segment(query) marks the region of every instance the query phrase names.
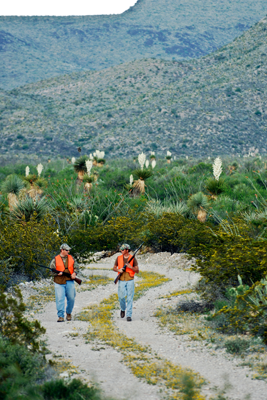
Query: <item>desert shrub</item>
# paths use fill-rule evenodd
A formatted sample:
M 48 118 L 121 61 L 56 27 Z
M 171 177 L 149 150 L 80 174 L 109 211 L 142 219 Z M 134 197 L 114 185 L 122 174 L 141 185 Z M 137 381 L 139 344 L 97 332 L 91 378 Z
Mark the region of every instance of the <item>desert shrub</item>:
M 238 275 L 240 275 L 244 284 L 250 285 L 259 280 L 264 276 L 267 267 L 266 246 L 264 241 L 260 241 L 255 239 L 250 236 L 250 228 L 244 221 L 236 219 L 232 224 L 227 224 L 221 223 L 216 230 L 211 231 L 212 236 L 212 241 L 209 242 L 209 246 L 201 243 L 196 247 L 189 248 L 189 253 L 197 257 L 196 264 L 191 268 L 201 274 L 202 290 L 202 294 L 209 296 L 219 291 L 224 294 L 227 288 L 238 284 Z M 207 286 L 207 291 L 204 290 Z
M 190 220 L 180 215 L 172 213 L 164 213 L 158 220 L 154 215 L 150 215 L 144 231 L 145 244 L 152 247 L 157 251 L 182 252 L 186 252 L 193 248 L 197 248 L 201 243 L 204 247 L 209 245 L 211 239 L 213 242 L 213 237 L 210 231 L 197 220 Z
M 267 277 L 259 282 L 254 284 L 251 288 L 247 289 L 247 286 L 242 283 L 236 288 L 232 288 L 228 290 L 228 294 L 233 298 L 231 304 L 226 305 L 214 314 L 212 318 L 216 321 L 217 318 L 224 317 L 225 323 L 219 328 L 225 332 L 229 332 L 229 330 L 242 333 L 249 331 L 253 335 L 261 337 L 266 344 L 267 342 L 267 325 L 266 321 L 267 315 Z M 240 284 L 240 277 L 239 282 Z
M 45 329 L 40 324 L 37 320 L 31 322 L 26 319 L 23 315 L 26 309 L 22 299 L 22 294 L 18 288 L 14 289 L 12 294 L 5 294 L 3 287 L 0 287 L 0 333 L 2 337 L 8 339 L 9 342 L 13 344 L 19 344 L 27 346 L 27 348 L 33 351 L 41 350 L 37 339 L 41 334 L 45 333 Z
M 35 218 L 30 219 L 27 223 L 25 220 L 19 221 L 12 221 L 6 220 L 0 221 L 0 228 L 1 232 L 0 241 L 0 260 L 11 260 L 14 267 L 14 271 L 19 274 L 25 274 L 32 279 L 39 277 L 41 272 L 36 263 L 47 265 L 59 250 L 61 239 L 57 234 L 57 226 L 53 219 L 48 216 L 39 221 Z
M 209 178 L 206 182 L 206 187 L 205 185 L 206 190 L 214 195 L 218 195 L 224 192 L 225 190 L 225 183 L 224 179 L 220 178 L 217 180 L 214 178 Z
M 1 186 L 2 192 L 6 194 L 11 193 L 18 195 L 21 189 L 22 190 L 24 188 L 24 184 L 23 182 L 17 175 L 13 174 L 8 176 Z
M 241 354 L 249 348 L 250 346 L 249 342 L 247 340 L 237 337 L 238 338 L 226 340 L 224 345 L 226 349 L 226 352 L 231 353 L 229 354 L 239 355 Z
M 65 382 L 64 380 L 57 380 L 46 382 L 41 388 L 42 393 L 44 397 L 44 400 L 57 400 L 61 399 L 72 400 L 82 400 L 80 399 L 89 400 L 97 400 L 101 399 L 99 390 L 93 386 L 89 387 L 78 379 L 74 379 L 69 382 Z
M 201 162 L 189 168 L 188 171 L 190 173 L 202 173 L 207 172 L 212 173 L 213 171 L 212 165 L 211 163 L 207 163 Z
M 45 198 L 32 200 L 34 199 L 27 197 L 27 198 L 18 202 L 14 207 L 12 212 L 10 212 L 10 216 L 12 219 L 23 220 L 27 222 L 32 218 L 36 218 L 39 221 L 48 213 L 49 209 L 48 204 Z

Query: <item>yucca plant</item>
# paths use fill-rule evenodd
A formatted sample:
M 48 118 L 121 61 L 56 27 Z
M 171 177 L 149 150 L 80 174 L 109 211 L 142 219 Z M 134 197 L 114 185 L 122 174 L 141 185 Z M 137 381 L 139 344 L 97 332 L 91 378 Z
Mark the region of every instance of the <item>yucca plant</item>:
M 83 181 L 85 185 L 84 184 L 85 191 L 89 192 L 92 188 L 92 182 L 94 182 L 94 176 L 92 175 L 85 174 L 83 177 Z
M 17 202 L 17 197 L 22 189 L 24 188 L 24 183 L 17 175 L 13 174 L 8 176 L 4 182 L 3 182 L 1 187 L 3 194 L 7 194 L 9 206 L 10 211 L 12 211 Z
M 187 203 L 187 205 L 192 212 L 197 215 L 197 219 L 201 222 L 205 222 L 206 221 L 207 209 L 209 205 L 209 202 L 207 196 L 205 196 L 202 192 L 198 192 L 190 197 Z
M 133 195 L 137 195 L 136 196 L 142 193 L 145 193 L 145 180 L 146 180 L 153 175 L 153 174 L 152 170 L 148 169 L 135 169 L 137 170 L 133 171 L 133 176 L 138 180 L 135 180 L 132 186 L 133 188 L 133 192 L 132 190 Z
M 21 220 L 25 220 L 23 221 L 28 222 L 32 217 L 36 217 L 38 221 L 39 220 L 42 219 L 48 212 L 49 211 L 49 207 L 45 198 L 40 199 L 42 200 L 33 199 L 28 197 L 24 200 L 17 203 L 10 215 L 12 219 Z
M 84 174 L 87 172 L 86 162 L 88 158 L 87 156 L 82 156 L 75 160 L 74 165 L 74 169 L 75 171 L 78 175 L 78 180 L 82 181 L 83 179 Z
M 206 182 L 205 187 L 209 193 L 210 192 L 212 195 L 216 196 L 224 192 L 225 190 L 225 183 L 224 179 L 220 178 L 217 180 L 214 178 L 209 178 Z
M 32 185 L 38 180 L 38 177 L 34 174 L 28 174 L 28 175 L 24 177 L 24 180 L 28 182 Z

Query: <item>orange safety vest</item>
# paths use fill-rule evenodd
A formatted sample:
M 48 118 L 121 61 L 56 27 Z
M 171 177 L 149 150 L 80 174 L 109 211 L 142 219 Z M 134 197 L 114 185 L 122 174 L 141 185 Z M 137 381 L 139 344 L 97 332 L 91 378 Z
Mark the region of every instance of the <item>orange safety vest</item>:
M 124 264 L 124 259 L 123 255 L 119 255 L 121 256 L 118 256 L 118 268 L 121 269 L 124 267 L 125 263 Z M 135 273 L 134 271 L 127 267 L 126 268 L 126 272 L 128 272 L 132 278 L 133 276 L 134 278 Z M 130 265 L 133 266 L 134 264 L 134 258 L 130 261 Z
M 55 258 L 55 260 L 56 270 L 64 272 L 65 271 L 65 267 L 62 259 L 60 255 L 57 255 Z M 71 275 L 74 271 L 74 260 L 72 256 L 70 255 L 68 255 L 68 269 Z

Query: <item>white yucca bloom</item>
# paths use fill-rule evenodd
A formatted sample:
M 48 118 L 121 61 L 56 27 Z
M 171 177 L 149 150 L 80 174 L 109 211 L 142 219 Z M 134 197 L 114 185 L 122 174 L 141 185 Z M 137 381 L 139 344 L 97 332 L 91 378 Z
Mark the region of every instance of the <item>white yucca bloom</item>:
M 134 184 L 133 183 L 133 179 L 134 180 L 132 173 L 130 176 L 130 185 Z
M 215 180 L 217 180 L 218 181 L 220 176 L 222 172 L 222 162 L 220 158 L 221 157 L 217 157 L 214 162 L 213 167 L 213 173 Z
M 156 164 L 156 160 L 152 160 L 151 165 L 153 170 L 155 168 Z
M 92 154 L 90 152 L 89 159 L 92 160 L 94 159 L 92 158 L 94 158 Z
M 42 163 L 38 164 L 37 169 L 38 175 L 40 178 L 41 173 L 43 169 L 43 165 L 41 164 Z
M 151 151 L 151 155 L 155 155 L 155 152 L 153 151 Z
M 26 166 L 25 173 L 26 178 L 29 174 L 30 172 L 30 170 L 29 166 Z
M 142 170 L 143 170 L 144 165 L 146 160 L 146 156 L 142 151 L 142 153 L 138 155 L 138 161 L 140 165 Z
M 171 156 L 173 154 L 169 151 L 167 151 L 167 156 Z
M 73 156 L 71 159 L 72 164 L 74 164 L 76 160 L 75 156 L 74 158 Z
M 91 160 L 87 160 L 86 162 L 87 174 L 90 175 L 90 172 L 93 165 L 93 162 Z
M 104 151 L 99 151 L 98 154 L 98 158 L 100 159 L 104 159 L 105 153 Z
M 149 160 L 148 161 L 147 159 L 145 163 L 147 169 L 149 165 Z

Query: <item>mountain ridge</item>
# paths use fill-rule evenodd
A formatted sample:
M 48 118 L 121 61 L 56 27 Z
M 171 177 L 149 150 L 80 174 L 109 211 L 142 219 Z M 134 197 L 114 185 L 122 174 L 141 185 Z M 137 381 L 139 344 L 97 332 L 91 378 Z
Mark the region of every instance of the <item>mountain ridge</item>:
M 40 154 L 47 158 L 58 155 L 77 156 L 77 146 L 82 147 L 82 152 L 88 154 L 96 149 L 104 150 L 108 157 L 128 157 L 142 152 L 154 151 L 158 154 L 164 155 L 168 149 L 176 156 L 191 156 L 198 157 L 231 154 L 236 155 L 263 154 L 267 152 L 266 138 L 267 128 L 267 87 L 266 83 L 267 67 L 267 18 L 265 18 L 232 42 L 213 53 L 198 60 L 182 61 L 172 61 L 149 59 L 133 61 L 103 70 L 75 73 L 45 80 L 16 89 L 0 92 L 0 125 L 3 133 L 1 147 L 2 154 Z
M 99 70 L 138 59 L 155 57 L 159 59 L 178 60 L 201 57 L 219 48 L 223 45 L 230 42 L 250 27 L 266 14 L 266 5 L 264 0 L 258 0 L 253 4 L 248 0 L 231 1 L 207 0 L 204 4 L 198 0 L 160 0 L 156 2 L 151 0 L 139 0 L 133 7 L 122 14 L 117 15 L 69 17 L 0 17 L 0 45 L 1 61 L 0 86 L 5 89 L 10 89 L 43 79 L 64 74 L 86 70 Z

